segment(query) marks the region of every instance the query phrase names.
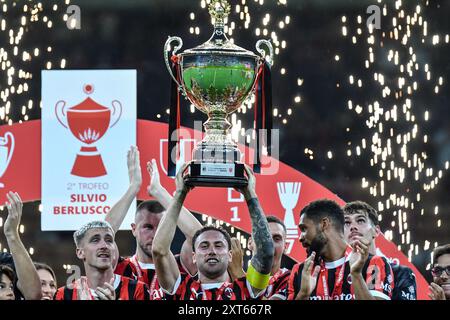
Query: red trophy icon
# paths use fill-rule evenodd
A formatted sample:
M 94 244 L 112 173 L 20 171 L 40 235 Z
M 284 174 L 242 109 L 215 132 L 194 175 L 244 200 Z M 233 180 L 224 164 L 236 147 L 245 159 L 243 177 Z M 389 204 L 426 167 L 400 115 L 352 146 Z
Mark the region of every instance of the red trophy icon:
M 72 175 L 89 178 L 103 176 L 107 174 L 101 155 L 93 144 L 103 137 L 107 130 L 115 125 L 120 119 L 122 112 L 122 106 L 120 102 L 116 100 L 112 101 L 112 110 L 99 104 L 89 97 L 82 102 L 66 110 L 66 101 L 58 101 L 55 106 L 55 113 L 58 120 L 64 127 L 69 129 L 76 138 L 83 143 L 80 151 L 77 155 L 75 162 L 71 171 Z M 83 87 L 84 92 L 89 95 L 95 90 L 92 85 L 88 84 Z

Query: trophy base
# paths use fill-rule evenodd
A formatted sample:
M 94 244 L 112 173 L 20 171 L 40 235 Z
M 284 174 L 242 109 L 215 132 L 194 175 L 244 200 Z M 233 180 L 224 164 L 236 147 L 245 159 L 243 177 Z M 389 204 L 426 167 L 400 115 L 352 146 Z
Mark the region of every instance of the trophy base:
M 238 162 L 230 163 L 195 162 L 193 160 L 190 165 L 190 173 L 184 177 L 184 181 L 187 186 L 194 187 L 200 186 L 203 187 L 221 187 L 240 188 L 248 186 L 248 180 L 244 174 L 244 164 Z

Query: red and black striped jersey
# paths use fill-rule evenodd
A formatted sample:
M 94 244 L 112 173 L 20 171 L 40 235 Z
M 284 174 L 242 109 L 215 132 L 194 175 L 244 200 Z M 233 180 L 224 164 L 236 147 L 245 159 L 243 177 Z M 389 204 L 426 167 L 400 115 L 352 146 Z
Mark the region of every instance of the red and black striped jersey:
M 156 275 L 155 268 L 154 264 L 150 264 L 140 263 L 137 262 L 136 256 L 126 258 L 120 257 L 114 273 L 120 275 L 143 282 L 150 288 L 153 282 Z
M 264 295 L 265 298 L 269 299 L 273 297 L 276 297 L 281 300 L 286 300 L 287 298 L 288 282 L 291 271 L 285 268 L 283 268 L 278 270 L 275 274 L 271 276 L 268 286 Z
M 154 290 L 151 290 L 150 300 L 173 300 L 172 296 L 166 294 L 160 286 L 158 280 L 156 280 Z M 185 274 L 191 276 L 194 280 L 198 280 L 198 273 L 194 275 L 190 275 L 189 273 L 184 267 L 181 261 L 181 256 L 179 255 L 175 255 L 175 259 L 177 263 L 180 274 Z
M 148 286 L 150 293 L 150 300 L 165 300 L 165 295 L 159 285 L 157 278 L 154 264 L 146 264 L 137 262 L 136 255 L 132 257 L 126 258 L 120 257 L 114 273 L 134 279 L 143 282 Z M 186 274 L 188 273 L 182 265 L 180 255 L 175 256 L 176 261 L 181 274 Z M 191 277 L 197 280 L 197 274 Z
M 114 271 L 115 274 L 123 276 L 134 279 L 135 278 L 135 274 L 134 265 L 131 263 L 130 258 L 125 258 L 121 256 L 120 255 L 118 262 L 118 263 Z
M 150 300 L 149 290 L 146 284 L 142 282 L 125 277 L 117 275 L 115 275 L 114 285 L 116 297 L 116 300 Z M 89 288 L 87 294 L 81 295 L 81 289 L 79 285 L 74 284 L 72 287 L 65 286 L 58 289 L 55 295 L 55 300 L 95 300 L 96 295 L 94 290 Z M 85 298 L 79 297 L 84 296 Z
M 329 263 L 323 263 L 319 274 L 317 280 L 315 288 L 310 296 L 309 300 L 354 300 L 355 298 L 350 271 L 349 256 L 347 259 L 344 257 L 336 261 Z M 387 299 L 391 299 L 394 285 L 392 270 L 389 263 L 384 257 L 369 255 L 362 271 L 362 275 L 365 279 L 369 290 L 372 296 Z M 289 278 L 288 289 L 288 299 L 293 301 L 299 292 L 301 285 L 301 278 L 303 267 L 303 263 L 295 265 Z
M 182 255 L 178 254 L 174 256 L 178 266 L 179 271 L 183 274 L 184 273 L 191 275 L 191 277 L 192 277 L 197 280 L 198 278 L 198 273 L 197 273 L 194 275 L 190 274 L 190 272 L 184 267 L 182 262 L 181 260 L 181 256 Z
M 257 296 L 253 294 L 252 290 L 245 277 L 236 280 L 232 282 L 228 282 L 209 284 L 201 284 L 200 281 L 193 278 L 185 273 L 180 275 L 171 294 L 163 289 L 167 300 L 253 300 L 260 299 L 264 292 L 259 293 Z

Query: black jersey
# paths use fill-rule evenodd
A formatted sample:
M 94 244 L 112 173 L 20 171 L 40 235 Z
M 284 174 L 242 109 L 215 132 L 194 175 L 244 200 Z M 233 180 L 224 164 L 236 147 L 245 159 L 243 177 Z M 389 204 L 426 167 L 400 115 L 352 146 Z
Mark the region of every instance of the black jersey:
M 392 295 L 392 300 L 417 300 L 417 292 L 416 279 L 415 275 L 412 270 L 408 267 L 400 265 L 392 264 L 391 263 L 391 267 L 394 275 L 394 287 Z

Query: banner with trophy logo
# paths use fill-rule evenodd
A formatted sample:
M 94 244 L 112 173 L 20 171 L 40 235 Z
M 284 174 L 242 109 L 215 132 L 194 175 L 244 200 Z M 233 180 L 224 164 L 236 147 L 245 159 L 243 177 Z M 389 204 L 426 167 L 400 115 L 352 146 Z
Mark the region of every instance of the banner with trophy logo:
M 6 200 L 6 193 L 9 191 L 18 192 L 23 201 L 37 200 L 40 199 L 40 139 L 41 141 L 40 121 L 30 121 L 20 124 L 0 126 L 0 204 L 3 206 Z
M 136 145 L 136 70 L 81 70 L 65 71 L 42 71 L 42 230 L 75 230 L 88 221 L 103 219 L 112 206 L 125 191 L 129 184 L 126 166 L 126 155 L 130 145 Z M 134 215 L 131 209 L 122 226 L 129 229 Z M 122 156 L 123 161 L 117 161 Z

